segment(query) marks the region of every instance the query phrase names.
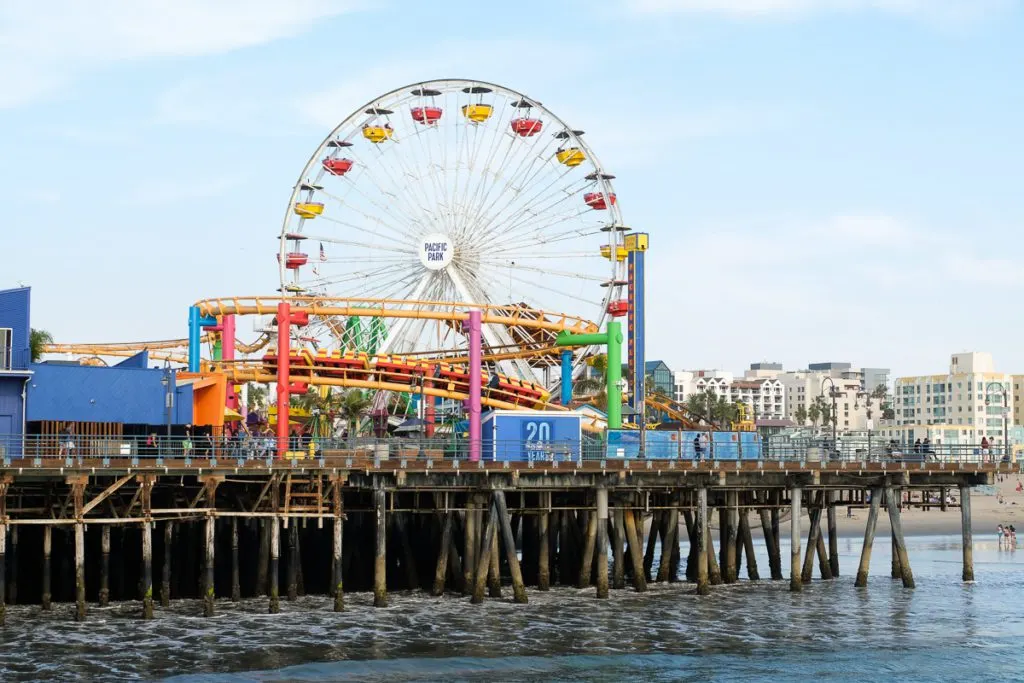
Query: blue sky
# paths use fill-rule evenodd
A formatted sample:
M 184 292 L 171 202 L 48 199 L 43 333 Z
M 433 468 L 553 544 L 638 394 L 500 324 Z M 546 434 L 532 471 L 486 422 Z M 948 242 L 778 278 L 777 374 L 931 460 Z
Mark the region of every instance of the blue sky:
M 375 95 L 419 79 L 463 77 L 494 81 L 527 93 L 579 128 L 612 173 L 626 223 L 650 232 L 648 358 L 664 358 L 673 368 L 744 368 L 750 361 L 777 360 L 792 368 L 827 359 L 894 368 L 896 375 L 944 371 L 952 351 L 989 350 L 1001 369 L 1024 373 L 1022 241 L 1024 6 L 1017 0 L 647 0 L 595 2 L 359 2 L 250 0 L 157 2 L 53 0 L 42 13 L 21 2 L 0 5 L 0 125 L 3 154 L 4 249 L 0 253 L 0 286 L 33 285 L 33 322 L 66 342 L 184 337 L 187 305 L 204 296 L 270 293 L 277 287 L 276 238 L 295 178 L 330 127 Z

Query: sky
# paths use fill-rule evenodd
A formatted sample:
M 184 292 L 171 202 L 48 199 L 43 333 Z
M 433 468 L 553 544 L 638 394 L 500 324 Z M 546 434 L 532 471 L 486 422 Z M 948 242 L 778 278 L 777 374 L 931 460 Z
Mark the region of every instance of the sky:
M 649 232 L 647 354 L 677 369 L 744 369 L 751 361 L 778 361 L 791 369 L 826 360 L 892 368 L 894 376 L 944 372 L 954 351 L 991 351 L 1000 370 L 1024 373 L 1023 183 L 1024 177 L 1024 3 L 1020 0 L 627 0 L 494 3 L 319 0 L 50 0 L 42 13 L 28 3 L 0 3 L 0 200 L 3 204 L 0 286 L 33 286 L 33 323 L 66 343 L 185 337 L 188 305 L 204 297 L 273 293 L 277 287 L 276 240 L 296 176 L 332 126 L 374 96 L 417 80 L 458 77 L 496 82 L 526 93 L 580 129 L 611 173 L 626 225 Z

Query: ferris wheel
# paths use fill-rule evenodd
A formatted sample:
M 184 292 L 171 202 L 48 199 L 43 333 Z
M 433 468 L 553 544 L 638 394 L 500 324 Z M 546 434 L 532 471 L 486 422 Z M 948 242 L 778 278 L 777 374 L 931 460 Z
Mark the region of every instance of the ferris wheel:
M 346 117 L 314 151 L 293 189 L 280 234 L 278 258 L 282 293 L 291 296 L 324 296 L 382 300 L 390 306 L 410 310 L 450 310 L 456 305 L 506 306 L 533 318 L 570 314 L 601 325 L 607 316 L 624 314 L 625 256 L 623 223 L 612 180 L 584 139 L 584 132 L 569 125 L 532 97 L 492 83 L 454 79 L 416 83 L 378 96 Z M 362 350 L 379 354 L 451 354 L 467 346 L 460 326 L 411 315 L 404 317 L 315 318 L 301 334 L 321 348 Z M 554 344 L 532 329 L 485 324 L 483 342 L 504 374 L 545 383 L 544 368 L 558 362 L 556 355 L 524 353 Z

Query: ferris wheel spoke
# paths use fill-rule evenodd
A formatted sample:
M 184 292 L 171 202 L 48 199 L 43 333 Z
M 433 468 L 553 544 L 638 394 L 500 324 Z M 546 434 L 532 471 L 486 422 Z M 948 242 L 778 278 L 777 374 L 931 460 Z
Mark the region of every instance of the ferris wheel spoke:
M 485 237 L 498 233 L 507 234 L 516 226 L 517 220 L 524 215 L 538 215 L 549 209 L 552 202 L 568 200 L 578 195 L 584 187 L 583 183 L 563 173 L 544 186 L 527 196 L 516 194 L 508 197 L 505 204 L 492 210 L 483 227 Z M 564 180 L 569 180 L 564 184 L 558 184 Z
M 405 248 L 393 243 L 360 242 L 342 239 L 328 235 L 304 235 L 307 240 L 320 242 L 342 246 L 358 247 L 378 251 L 415 256 L 415 251 L 409 248 Z M 351 228 L 361 231 L 366 229 L 352 224 Z M 342 224 L 348 226 L 347 222 Z
M 413 238 L 409 232 L 383 219 L 379 216 L 372 216 L 366 213 L 353 203 L 343 203 L 340 198 L 326 192 L 322 192 L 328 197 L 337 200 L 343 209 L 349 209 L 363 216 L 366 220 L 386 228 L 396 235 L 405 238 Z M 403 219 L 393 214 L 387 205 L 371 198 L 360 190 L 355 190 L 359 195 L 385 215 L 402 226 Z M 321 218 L 358 230 L 364 229 L 363 227 L 354 225 L 331 216 L 321 216 Z
M 506 125 L 511 122 L 513 108 L 505 101 L 505 105 L 494 122 L 488 121 L 489 125 L 495 128 L 495 133 L 491 136 L 492 140 L 486 155 L 481 161 L 480 167 L 475 176 L 476 180 L 471 189 L 469 180 L 473 177 L 473 167 L 471 163 L 471 172 L 466 184 L 465 195 L 467 205 L 477 208 L 465 217 L 462 229 L 463 237 L 470 230 L 473 223 L 479 216 L 479 209 L 482 205 L 481 196 L 483 188 L 487 187 L 489 179 L 498 175 L 498 171 L 493 168 L 496 154 L 504 147 L 505 153 L 502 157 L 503 165 L 512 149 L 512 136 L 505 133 Z M 478 154 L 474 154 L 471 162 L 477 160 Z M 509 144 L 503 145 L 503 141 Z

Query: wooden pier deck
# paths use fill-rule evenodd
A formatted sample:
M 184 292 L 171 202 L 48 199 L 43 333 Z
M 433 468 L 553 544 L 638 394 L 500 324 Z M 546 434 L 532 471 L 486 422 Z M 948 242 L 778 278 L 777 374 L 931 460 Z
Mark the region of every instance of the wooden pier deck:
M 893 529 L 893 573 L 909 588 L 915 584 L 900 525 L 901 503 L 915 491 L 936 493 L 943 502 L 949 489 L 959 490 L 964 539 L 964 580 L 973 580 L 969 487 L 993 483 L 997 474 L 1017 474 L 1021 467 L 1008 463 L 952 462 L 903 463 L 774 461 L 598 460 L 558 462 L 474 462 L 425 457 L 372 458 L 361 452 L 328 451 L 319 459 L 274 460 L 234 459 L 56 458 L 12 460 L 0 470 L 0 619 L 6 603 L 37 603 L 49 610 L 54 601 L 74 602 L 76 618 L 85 620 L 90 602 L 137 600 L 146 619 L 174 598 L 203 598 L 204 614 L 214 614 L 217 598 L 266 596 L 269 612 L 278 611 L 282 594 L 291 599 L 303 592 L 333 595 L 334 609 L 343 610 L 345 590 L 373 590 L 377 606 L 388 605 L 388 590 L 456 591 L 477 603 L 510 587 L 515 601 L 526 602 L 530 591 L 557 585 L 594 586 L 598 599 L 627 586 L 642 592 L 650 581 L 690 581 L 698 593 L 708 593 L 714 584 L 735 582 L 744 565 L 749 579 L 760 579 L 751 524 L 760 526 L 772 580 L 786 579 L 779 544 L 785 522 L 791 539 L 789 587 L 796 592 L 811 579 L 816 558 L 822 579 L 839 577 L 835 506 L 856 505 L 870 509 L 856 584 L 865 586 L 877 515 L 887 512 Z M 710 519 L 718 513 L 719 539 L 712 539 Z

